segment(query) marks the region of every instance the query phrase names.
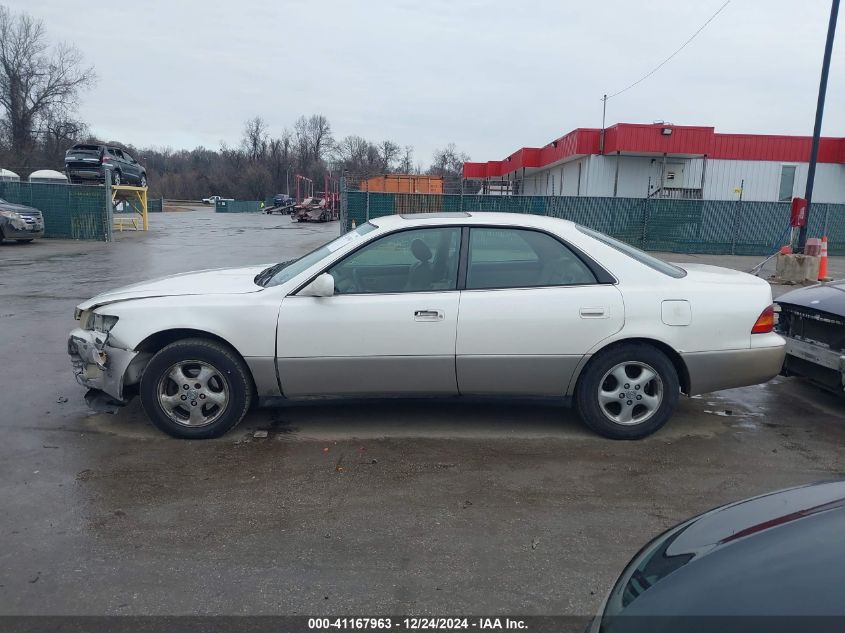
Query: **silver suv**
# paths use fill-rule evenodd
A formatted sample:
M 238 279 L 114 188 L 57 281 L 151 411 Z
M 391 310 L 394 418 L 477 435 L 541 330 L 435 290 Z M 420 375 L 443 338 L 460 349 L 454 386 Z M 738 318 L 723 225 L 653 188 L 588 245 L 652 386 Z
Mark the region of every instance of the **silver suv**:
M 44 223 L 42 214 L 39 210 L 28 206 L 11 203 L 0 198 L 0 242 L 4 239 L 15 240 L 19 242 L 30 242 L 37 238 L 44 237 Z

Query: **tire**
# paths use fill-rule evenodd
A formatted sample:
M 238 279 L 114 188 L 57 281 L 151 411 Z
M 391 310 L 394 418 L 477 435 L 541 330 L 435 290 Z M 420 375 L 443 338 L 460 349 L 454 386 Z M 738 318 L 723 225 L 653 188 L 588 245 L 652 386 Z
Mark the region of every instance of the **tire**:
M 31 239 L 17 239 L 16 241 L 19 243 L 30 243 L 34 241 L 34 238 L 29 238 Z
M 121 172 L 119 171 L 115 171 L 112 177 L 112 185 L 115 186 L 120 186 L 122 177 L 121 176 Z
M 643 343 L 626 343 L 600 352 L 591 359 L 581 374 L 576 390 L 576 406 L 585 424 L 598 434 L 613 439 L 641 439 L 659 430 L 671 417 L 677 405 L 680 387 L 676 369 L 665 354 L 653 346 Z M 652 371 L 655 377 L 642 381 L 644 371 Z
M 146 174 L 142 173 L 139 180 L 139 186 L 143 188 L 147 188 L 147 181 Z
M 233 428 L 243 419 L 251 404 L 253 391 L 250 374 L 243 362 L 231 348 L 218 342 L 197 338 L 190 338 L 171 343 L 155 354 L 146 367 L 141 379 L 140 394 L 142 405 L 150 420 L 161 430 L 176 438 L 187 439 L 206 439 L 219 437 Z

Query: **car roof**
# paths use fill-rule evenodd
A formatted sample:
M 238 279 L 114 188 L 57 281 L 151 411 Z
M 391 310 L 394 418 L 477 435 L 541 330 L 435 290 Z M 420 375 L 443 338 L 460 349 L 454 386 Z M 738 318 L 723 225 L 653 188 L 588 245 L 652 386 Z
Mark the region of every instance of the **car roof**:
M 465 212 L 448 212 L 386 215 L 370 219 L 370 222 L 380 228 L 390 229 L 415 226 L 423 226 L 430 224 L 448 225 L 452 224 L 463 225 L 471 225 L 520 226 L 553 230 L 562 226 L 574 226 L 573 222 L 558 218 L 528 214 L 496 212 L 485 212 L 467 211 Z

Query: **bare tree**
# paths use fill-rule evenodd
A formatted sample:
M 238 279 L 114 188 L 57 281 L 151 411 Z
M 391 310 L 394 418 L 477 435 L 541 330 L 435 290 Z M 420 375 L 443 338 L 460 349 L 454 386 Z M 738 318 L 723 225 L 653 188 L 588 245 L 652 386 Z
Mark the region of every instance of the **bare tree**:
M 322 160 L 326 151 L 332 145 L 331 128 L 328 119 L 322 114 L 310 116 L 307 120 L 306 127 L 306 132 L 307 146 L 310 153 L 310 157 L 314 162 L 318 162 Z
M 388 173 L 393 172 L 393 166 L 401 151 L 399 145 L 389 140 L 384 140 L 379 146 L 380 156 L 383 172 Z
M 46 121 L 59 119 L 60 113 L 67 114 L 75 109 L 80 91 L 92 85 L 95 79 L 93 67 L 82 68 L 82 55 L 75 47 L 62 43 L 50 49 L 46 41 L 43 22 L 25 13 L 16 14 L 0 5 L 0 105 L 4 114 L 2 123 L 10 142 L 12 152 L 25 157 L 31 153 L 34 135 L 44 132 Z
M 427 173 L 447 178 L 460 178 L 463 170 L 463 164 L 471 159 L 467 153 L 457 151 L 454 143 L 449 143 L 445 148 L 439 149 L 434 152 L 432 164 Z
M 407 174 L 413 173 L 414 167 L 414 163 L 413 156 L 414 150 L 412 146 L 406 145 L 403 150 L 398 169 L 400 173 Z
M 264 158 L 267 152 L 268 144 L 268 139 L 267 124 L 259 115 L 246 121 L 243 136 L 241 143 L 241 148 L 249 159 L 255 161 Z

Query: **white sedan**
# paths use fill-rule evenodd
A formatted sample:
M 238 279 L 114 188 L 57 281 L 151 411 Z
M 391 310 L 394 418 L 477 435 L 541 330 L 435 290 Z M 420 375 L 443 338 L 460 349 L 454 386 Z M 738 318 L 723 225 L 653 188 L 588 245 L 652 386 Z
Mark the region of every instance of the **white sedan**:
M 182 438 L 215 438 L 237 425 L 253 403 L 318 397 L 503 395 L 552 397 L 574 404 L 588 427 L 610 438 L 633 439 L 652 434 L 670 419 L 681 392 L 690 395 L 765 382 L 781 371 L 785 341 L 775 333 L 771 291 L 767 282 L 738 271 L 697 264 L 669 264 L 603 234 L 558 218 L 498 213 L 442 213 L 377 218 L 298 259 L 270 266 L 206 271 L 176 275 L 107 292 L 79 305 L 75 314 L 81 325 L 70 334 L 68 346 L 78 381 L 118 405 L 138 394 L 150 419 L 163 431 Z

